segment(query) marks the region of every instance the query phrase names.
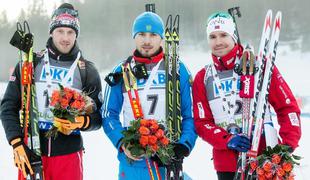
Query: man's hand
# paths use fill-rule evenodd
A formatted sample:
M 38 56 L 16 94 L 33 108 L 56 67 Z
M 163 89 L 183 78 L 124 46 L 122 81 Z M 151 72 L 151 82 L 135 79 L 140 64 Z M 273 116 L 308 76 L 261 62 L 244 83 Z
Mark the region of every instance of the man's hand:
M 127 157 L 135 161 L 143 160 L 142 159 L 142 157 L 145 155 L 141 155 L 141 156 L 137 158 L 133 156 L 129 150 L 124 146 L 124 145 L 123 143 L 121 147 Z
M 174 143 L 174 148 L 173 148 L 175 156 L 174 157 L 175 159 L 179 161 L 183 161 L 184 157 L 187 157 L 189 154 L 190 153 L 188 148 L 185 145 L 176 143 L 175 145 Z
M 13 139 L 10 143 L 11 144 L 13 148 L 14 158 L 14 162 L 17 167 L 22 171 L 24 177 L 26 177 L 29 172 L 32 176 L 34 173 L 31 166 L 29 159 L 29 154 L 27 150 L 28 150 L 26 146 L 22 140 L 20 139 L 22 138 L 15 138 L 17 139 Z
M 227 145 L 228 148 L 232 150 L 235 150 L 239 152 L 247 152 L 251 147 L 250 141 L 249 138 L 242 134 L 235 134 L 237 135 L 232 135 L 229 139 Z
M 60 132 L 66 135 L 67 135 L 71 134 L 73 130 L 80 129 L 85 129 L 89 126 L 90 120 L 89 116 L 78 116 L 76 117 L 74 122 L 69 121 L 71 120 L 56 118 L 58 117 L 54 117 L 54 125 L 59 128 L 58 129 Z

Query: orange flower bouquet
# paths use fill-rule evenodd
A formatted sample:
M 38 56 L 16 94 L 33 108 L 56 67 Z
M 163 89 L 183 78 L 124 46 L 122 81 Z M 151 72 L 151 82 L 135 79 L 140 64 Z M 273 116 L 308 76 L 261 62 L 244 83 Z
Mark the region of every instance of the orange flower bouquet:
M 95 105 L 92 99 L 84 92 L 81 93 L 77 91 L 63 86 L 59 84 L 59 88 L 58 90 L 54 90 L 50 99 L 50 109 L 54 116 L 55 117 L 63 119 L 66 119 L 72 122 L 76 121 L 75 120 L 75 117 L 89 114 L 93 112 L 95 108 Z M 58 132 L 61 127 L 60 126 L 55 120 L 53 123 L 53 127 L 46 133 L 46 137 L 56 137 Z
M 255 172 L 256 172 L 257 178 L 259 180 L 294 180 L 294 176 L 293 171 L 294 166 L 300 164 L 296 161 L 301 159 L 301 157 L 299 156 L 294 155 L 289 152 L 289 147 L 285 145 L 279 145 L 279 144 L 274 147 L 275 148 L 267 147 L 265 151 L 255 159 L 250 161 L 250 171 Z
M 141 158 L 143 155 L 145 158 L 149 158 L 156 154 L 163 164 L 169 164 L 170 160 L 174 157 L 173 145 L 169 142 L 171 141 L 166 137 L 164 127 L 163 125 L 158 123 L 156 120 L 148 119 L 139 119 L 131 121 L 131 125 L 128 129 L 123 131 L 122 133 L 124 137 L 122 141 L 125 147 L 130 151 L 131 155 L 137 158 Z

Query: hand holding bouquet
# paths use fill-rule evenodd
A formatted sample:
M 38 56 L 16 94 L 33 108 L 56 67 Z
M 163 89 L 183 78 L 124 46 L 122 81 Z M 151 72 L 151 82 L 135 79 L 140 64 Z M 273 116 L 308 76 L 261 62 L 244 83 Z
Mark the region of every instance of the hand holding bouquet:
M 69 88 L 63 87 L 63 86 L 59 84 L 59 90 L 54 90 L 52 94 L 52 96 L 50 102 L 51 111 L 56 119 L 58 119 L 58 121 L 53 120 L 53 127 L 46 133 L 46 137 L 50 138 L 51 136 L 56 137 L 58 131 L 63 132 L 72 131 L 64 134 L 69 134 L 75 129 L 65 129 L 61 124 L 62 121 L 68 121 L 68 123 L 66 123 L 71 125 L 71 127 L 77 127 L 71 124 L 76 122 L 76 118 L 81 120 L 83 118 L 77 118 L 78 117 L 90 114 L 94 111 L 95 107 L 95 106 L 92 99 L 85 93 L 81 93 Z
M 170 140 L 165 136 L 164 125 L 158 124 L 156 120 L 139 119 L 131 121 L 131 125 L 128 129 L 123 131 L 124 138 L 122 140 L 124 147 L 130 152 L 133 157 L 138 159 L 142 157 L 149 158 L 156 154 L 162 162 L 164 164 L 169 164 L 174 155 L 173 147 L 170 143 Z
M 294 176 L 293 171 L 294 165 L 299 165 L 299 163 L 295 161 L 301 159 L 301 157 L 294 155 L 289 152 L 289 147 L 285 145 L 277 145 L 272 149 L 271 147 L 267 147 L 265 151 L 259 156 L 254 160 L 250 162 L 250 169 L 252 172 L 256 171 L 257 177 L 258 180 L 293 180 Z

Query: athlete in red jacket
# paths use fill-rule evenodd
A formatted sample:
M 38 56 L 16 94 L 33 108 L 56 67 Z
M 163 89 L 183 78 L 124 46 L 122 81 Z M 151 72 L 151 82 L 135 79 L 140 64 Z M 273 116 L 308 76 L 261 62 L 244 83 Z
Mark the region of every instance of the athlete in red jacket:
M 236 59 L 239 59 L 243 52 L 242 46 L 237 44 L 237 37 L 235 34 L 235 25 L 230 15 L 226 13 L 215 13 L 209 17 L 207 28 L 208 41 L 212 54 L 213 64 L 208 65 L 199 71 L 194 79 L 193 88 L 193 107 L 196 131 L 201 138 L 213 146 L 213 155 L 214 165 L 219 180 L 224 180 L 233 179 L 237 166 L 238 152 L 247 152 L 250 148 L 250 141 L 246 136 L 239 134 L 235 134 L 228 132 L 227 127 L 232 124 L 236 124 L 241 128 L 242 120 L 242 100 L 239 96 L 239 75 L 233 71 Z M 268 99 L 269 103 L 275 110 L 280 128 L 279 133 L 282 139 L 282 143 L 290 146 L 293 150 L 298 146 L 298 142 L 301 136 L 300 117 L 300 111 L 296 101 L 289 87 L 281 75 L 276 67 L 273 70 Z M 260 151 L 266 147 L 265 138 L 261 138 L 260 147 Z M 224 103 L 230 104 L 225 109 Z

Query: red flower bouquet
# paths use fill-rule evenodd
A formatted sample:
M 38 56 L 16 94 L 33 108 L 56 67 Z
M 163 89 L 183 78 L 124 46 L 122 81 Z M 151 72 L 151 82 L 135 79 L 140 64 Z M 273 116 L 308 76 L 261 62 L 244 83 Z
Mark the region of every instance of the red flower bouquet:
M 124 137 L 122 141 L 125 147 L 130 151 L 131 155 L 137 158 L 142 158 L 140 157 L 145 156 L 145 158 L 149 158 L 156 154 L 162 162 L 164 164 L 168 164 L 171 159 L 172 159 L 174 155 L 173 146 L 170 142 L 170 140 L 166 137 L 163 124 L 159 124 L 156 120 L 139 119 L 131 121 L 131 125 L 128 129 L 123 131 L 122 133 Z
M 63 86 L 59 84 L 59 90 L 54 90 L 50 99 L 50 103 L 51 111 L 55 117 L 63 119 L 66 119 L 72 122 L 76 121 L 75 120 L 75 117 L 92 113 L 94 110 L 95 106 L 93 101 L 87 94 L 83 92 L 81 93 L 69 88 Z M 61 127 L 60 126 L 55 120 L 53 123 L 53 127 L 46 133 L 46 137 L 56 137 L 57 133 Z
M 256 171 L 257 177 L 258 180 L 294 180 L 294 176 L 293 171 L 294 165 L 299 165 L 299 163 L 295 161 L 301 159 L 301 157 L 294 155 L 289 152 L 289 147 L 284 145 L 277 145 L 272 149 L 271 147 L 267 147 L 265 151 L 259 156 L 255 159 L 250 161 L 250 169 L 252 172 Z

